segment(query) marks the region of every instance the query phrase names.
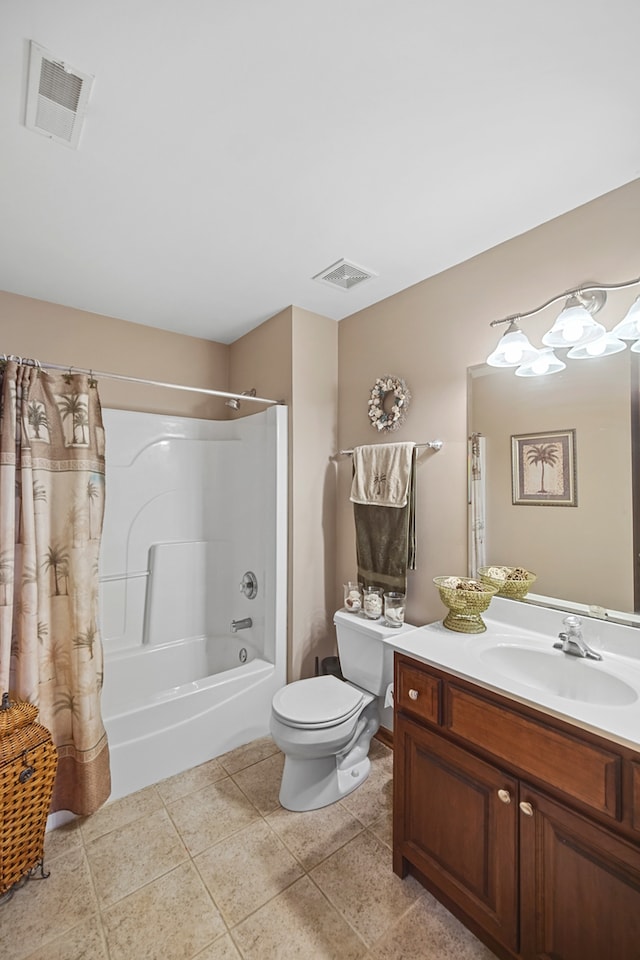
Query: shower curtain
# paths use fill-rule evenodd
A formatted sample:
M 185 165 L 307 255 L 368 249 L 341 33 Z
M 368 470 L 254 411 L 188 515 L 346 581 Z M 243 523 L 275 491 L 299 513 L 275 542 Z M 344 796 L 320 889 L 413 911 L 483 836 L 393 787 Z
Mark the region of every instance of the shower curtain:
M 81 815 L 93 813 L 110 794 L 109 751 L 100 711 L 100 696 L 103 674 L 102 650 L 98 627 L 98 564 L 104 505 L 104 434 L 96 380 L 81 374 L 48 374 L 37 365 L 9 359 L 0 363 L 0 693 L 9 690 L 13 697 L 34 703 L 40 710 L 39 721 L 51 731 L 59 756 L 51 810 L 68 810 Z
M 468 440 L 469 478 L 469 531 L 468 554 L 468 575 L 473 578 L 477 577 L 478 568 L 486 565 L 485 544 L 486 510 L 485 478 L 486 456 L 485 445 L 487 439 L 479 434 L 473 434 Z

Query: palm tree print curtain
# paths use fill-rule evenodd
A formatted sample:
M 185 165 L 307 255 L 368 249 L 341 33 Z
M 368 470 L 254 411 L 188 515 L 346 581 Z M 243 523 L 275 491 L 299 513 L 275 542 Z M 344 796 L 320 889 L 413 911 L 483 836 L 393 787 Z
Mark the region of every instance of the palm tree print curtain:
M 98 624 L 98 564 L 104 505 L 104 432 L 96 381 L 81 374 L 49 374 L 34 365 L 12 361 L 0 362 L 0 690 L 39 706 L 39 719 L 51 732 L 58 751 L 58 767 L 51 809 L 86 815 L 95 811 L 110 794 L 109 750 L 100 710 L 103 664 Z

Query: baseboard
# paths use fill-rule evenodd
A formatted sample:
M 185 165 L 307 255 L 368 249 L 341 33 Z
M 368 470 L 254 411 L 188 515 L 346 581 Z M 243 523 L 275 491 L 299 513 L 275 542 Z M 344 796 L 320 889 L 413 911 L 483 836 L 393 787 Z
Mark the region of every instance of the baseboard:
M 374 737 L 379 740 L 385 745 L 393 750 L 394 743 L 394 739 L 393 732 L 387 729 L 386 727 L 380 726 Z

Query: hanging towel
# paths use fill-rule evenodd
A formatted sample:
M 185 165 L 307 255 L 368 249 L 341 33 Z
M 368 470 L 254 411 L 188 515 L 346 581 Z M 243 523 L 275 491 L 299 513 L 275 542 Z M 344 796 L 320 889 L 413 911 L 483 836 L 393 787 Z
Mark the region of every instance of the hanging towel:
M 359 446 L 353 450 L 353 480 L 350 498 L 354 503 L 402 508 L 407 505 L 411 476 L 415 443 L 410 442 Z
M 406 592 L 407 569 L 415 569 L 416 544 L 415 539 L 415 443 L 403 444 L 385 444 L 354 449 L 354 473 L 365 463 L 365 469 L 375 469 L 373 475 L 369 474 L 370 480 L 369 490 L 376 496 L 376 488 L 392 486 L 396 505 L 387 505 L 392 498 L 389 491 L 385 489 L 384 506 L 380 504 L 381 497 L 372 501 L 358 502 L 359 490 L 366 490 L 367 478 L 357 483 L 355 475 L 351 498 L 354 503 L 354 515 L 356 531 L 356 548 L 359 582 L 366 586 L 377 586 L 386 591 Z M 385 453 L 385 448 L 405 448 L 400 456 L 394 449 Z M 372 456 L 360 453 L 373 450 Z M 385 474 L 384 483 L 380 478 Z M 390 476 L 394 481 L 389 484 Z

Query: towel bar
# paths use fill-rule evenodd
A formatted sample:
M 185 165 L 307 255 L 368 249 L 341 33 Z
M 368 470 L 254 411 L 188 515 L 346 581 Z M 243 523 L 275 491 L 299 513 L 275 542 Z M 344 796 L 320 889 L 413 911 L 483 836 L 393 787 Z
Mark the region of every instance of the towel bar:
M 424 447 L 438 451 L 443 447 L 443 441 L 439 440 L 435 440 L 416 444 L 416 448 Z M 353 453 L 353 449 L 345 449 L 339 451 L 339 455 L 351 456 Z

